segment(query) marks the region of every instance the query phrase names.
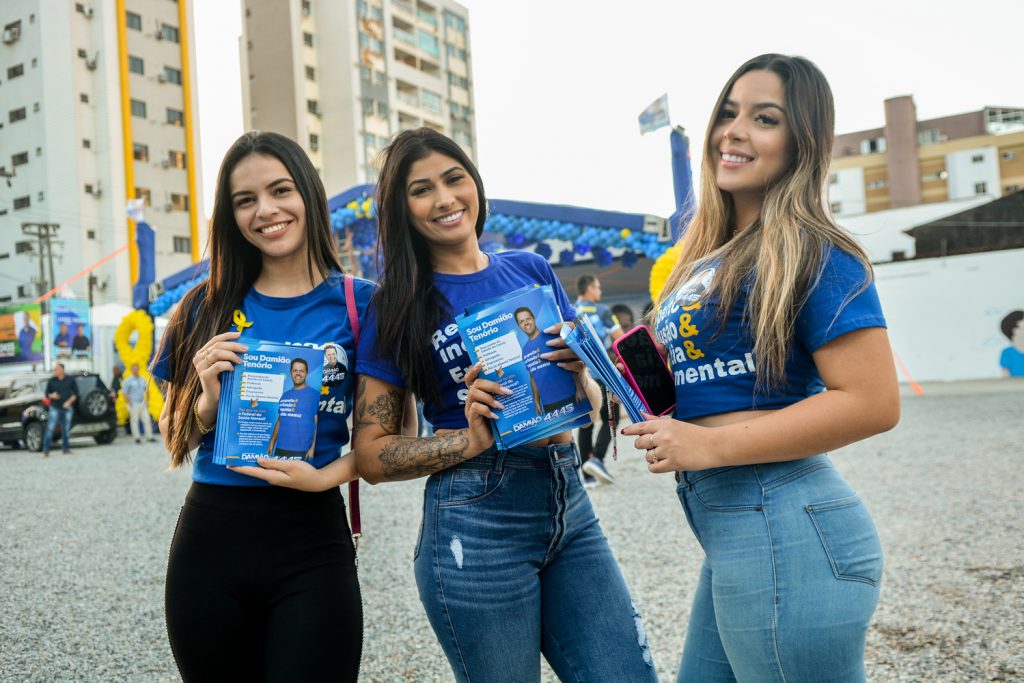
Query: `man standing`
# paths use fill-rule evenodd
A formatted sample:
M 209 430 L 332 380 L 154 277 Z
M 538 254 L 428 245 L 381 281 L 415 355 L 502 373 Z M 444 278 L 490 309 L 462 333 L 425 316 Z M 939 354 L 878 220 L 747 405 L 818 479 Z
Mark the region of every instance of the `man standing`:
M 602 403 L 600 413 L 602 423 L 599 430 L 596 445 L 593 441 L 594 423 L 579 429 L 579 443 L 585 487 L 591 487 L 600 482 L 611 484 L 615 479 L 608 471 L 604 463 L 604 458 L 611 440 L 611 433 L 607 392 L 602 384 Z M 602 292 L 600 282 L 596 276 L 587 274 L 580 277 L 576 283 L 579 297 L 574 306 L 578 316 L 585 316 L 591 324 L 607 350 L 611 348 L 611 343 L 623 334 L 620 324 L 607 306 L 600 303 Z M 619 405 L 613 403 L 617 418 Z
M 53 375 L 48 381 L 45 390 L 46 395 L 50 402 L 48 410 L 47 423 L 43 444 L 43 456 L 48 458 L 54 431 L 58 423 L 61 425 L 61 433 L 63 453 L 70 454 L 69 443 L 69 436 L 72 426 L 72 407 L 78 398 L 76 384 L 73 377 L 66 376 L 64 364 L 58 363 L 54 366 Z
M 527 337 L 527 342 L 522 345 L 522 358 L 530 375 L 530 380 L 536 413 L 543 416 L 577 402 L 577 386 L 573 374 L 559 367 L 557 363 L 543 359 L 539 355 L 552 349 L 546 345 L 549 340 L 555 339 L 554 335 L 542 334 L 536 324 L 535 315 L 529 307 L 520 307 L 513 314 L 518 326 Z
M 121 390 L 125 398 L 129 412 L 129 423 L 132 435 L 136 444 L 140 443 L 140 431 L 137 423 L 142 423 L 145 436 L 148 442 L 155 441 L 152 432 L 152 424 L 148 409 L 148 382 L 139 375 L 139 367 L 138 363 L 132 363 L 130 370 L 130 374 L 121 381 Z
M 294 388 L 282 393 L 278 407 L 279 411 L 268 448 L 268 454 L 276 457 L 312 459 L 315 451 L 316 430 L 318 421 L 319 393 L 307 384 L 308 364 L 303 358 L 296 358 L 291 361 L 290 372 Z

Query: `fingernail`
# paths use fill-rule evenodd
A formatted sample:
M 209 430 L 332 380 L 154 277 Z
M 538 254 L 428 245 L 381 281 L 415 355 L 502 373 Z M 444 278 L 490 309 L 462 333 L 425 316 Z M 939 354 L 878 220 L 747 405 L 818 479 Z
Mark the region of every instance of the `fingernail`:
M 509 395 L 513 393 L 513 391 L 512 390 L 507 388 L 508 387 L 499 387 L 499 392 L 504 395 Z
M 498 409 L 502 409 L 502 411 L 505 407 L 501 402 L 497 401 L 495 401 L 495 404 Z

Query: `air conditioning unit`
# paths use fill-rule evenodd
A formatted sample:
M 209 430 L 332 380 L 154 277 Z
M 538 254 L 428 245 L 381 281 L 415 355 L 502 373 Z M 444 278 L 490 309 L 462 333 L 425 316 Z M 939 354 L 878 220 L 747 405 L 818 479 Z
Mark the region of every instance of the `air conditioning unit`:
M 156 80 L 160 83 L 165 83 L 166 81 L 166 76 L 162 73 L 157 75 Z
M 2 34 L 2 41 L 6 44 L 10 44 L 16 41 L 20 38 L 20 28 L 12 27 L 14 28 L 5 29 Z
M 18 285 L 17 291 L 19 298 L 31 298 L 36 296 L 35 290 L 36 288 L 32 285 Z
M 149 301 L 152 302 L 159 296 L 164 293 L 164 287 L 162 283 L 158 282 L 154 282 L 149 285 L 148 291 Z
M 87 6 L 89 7 L 86 7 L 83 13 L 85 17 L 90 19 L 93 17 L 94 13 L 94 8 L 91 6 Z
M 154 34 L 154 38 L 159 41 L 161 41 L 165 39 L 162 29 L 158 29 L 156 33 Z
M 163 207 L 164 212 L 169 212 L 173 210 L 174 206 L 170 203 L 166 203 Z
M 98 53 L 94 58 L 90 59 L 86 58 L 84 63 L 87 69 L 91 71 L 96 70 L 98 62 Z
M 657 234 L 659 242 L 666 242 L 671 240 L 671 228 L 667 219 L 656 216 L 650 215 L 644 215 L 644 221 L 643 232 Z
M 171 165 L 171 161 L 167 159 L 163 159 L 160 163 L 160 166 L 165 169 L 169 168 Z

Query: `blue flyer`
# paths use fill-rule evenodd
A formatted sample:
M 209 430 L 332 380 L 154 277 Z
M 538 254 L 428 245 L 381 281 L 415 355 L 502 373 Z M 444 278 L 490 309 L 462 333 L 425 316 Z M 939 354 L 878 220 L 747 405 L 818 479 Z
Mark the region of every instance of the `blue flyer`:
M 483 377 L 497 382 L 514 393 L 500 398 L 506 408 L 495 411 L 499 418 L 492 422 L 497 448 L 504 450 L 560 433 L 589 422 L 591 405 L 574 374 L 539 356 L 552 350 L 546 343 L 559 337 L 542 331 L 562 321 L 551 286 L 529 286 L 500 297 L 475 304 L 456 320 L 460 334 L 473 363 L 481 363 Z
M 213 463 L 225 465 L 253 465 L 259 456 L 311 460 L 314 454 L 325 354 L 324 350 L 249 339 L 238 339 L 250 349 L 241 356 L 243 362 L 232 371 L 221 373 L 221 396 L 218 410 L 213 458 Z
M 637 394 L 627 383 L 612 363 L 604 349 L 603 343 L 586 316 L 579 316 L 574 328 L 563 327 L 560 334 L 570 348 L 574 350 L 595 377 L 601 381 L 617 398 L 619 402 L 625 409 L 632 423 L 644 421 L 643 412 L 645 408 L 644 404 Z

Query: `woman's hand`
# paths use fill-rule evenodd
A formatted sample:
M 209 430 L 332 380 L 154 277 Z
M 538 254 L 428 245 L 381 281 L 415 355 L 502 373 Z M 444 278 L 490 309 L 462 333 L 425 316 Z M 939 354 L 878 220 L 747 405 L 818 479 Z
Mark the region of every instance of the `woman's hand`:
M 667 417 L 657 418 L 644 412 L 646 420 L 623 428 L 621 433 L 628 436 L 638 436 L 633 445 L 638 449 L 646 451 L 645 457 L 650 473 L 660 473 L 683 471 L 695 471 L 720 466 L 717 440 L 714 428 L 698 426 Z
M 499 418 L 493 411 L 505 408 L 496 395 L 507 396 L 513 392 L 494 381 L 478 378 L 482 368 L 479 363 L 469 369 L 465 377 L 465 382 L 469 390 L 465 403 L 465 414 L 468 424 L 468 434 L 470 441 L 469 451 L 478 454 L 491 447 L 494 443 L 494 436 L 486 418 L 495 419 Z
M 212 423 L 215 418 L 220 395 L 219 373 L 233 371 L 234 366 L 242 362 L 238 354 L 246 352 L 249 348 L 235 341 L 242 334 L 237 331 L 230 331 L 216 336 L 211 339 L 197 351 L 192 361 L 200 380 L 202 391 L 199 401 L 198 409 L 206 424 Z
M 552 350 L 540 355 L 542 359 L 554 362 L 560 367 L 573 373 L 578 376 L 586 369 L 585 364 L 559 335 L 563 325 L 572 329 L 576 326 L 571 322 L 561 322 L 543 330 L 545 334 L 555 335 L 556 338 L 545 343 Z
M 321 492 L 358 477 L 354 467 L 354 458 L 348 454 L 333 464 L 335 471 L 339 467 L 346 466 L 346 476 L 339 476 L 338 470 L 329 475 L 322 470 L 318 470 L 308 462 L 301 460 L 288 460 L 265 457 L 258 458 L 258 466 L 231 466 L 227 468 L 236 472 L 257 478 L 274 485 L 310 492 Z

